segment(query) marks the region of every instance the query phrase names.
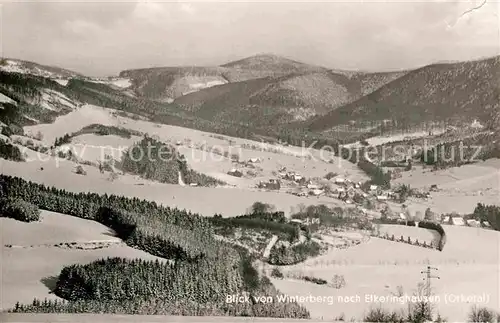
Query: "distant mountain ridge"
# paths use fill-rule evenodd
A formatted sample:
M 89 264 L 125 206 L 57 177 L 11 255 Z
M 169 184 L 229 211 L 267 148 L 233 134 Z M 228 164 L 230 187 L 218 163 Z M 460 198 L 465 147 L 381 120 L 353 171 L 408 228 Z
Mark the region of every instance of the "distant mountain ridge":
M 330 73 L 330 69 L 323 67 L 308 64 L 271 54 L 260 54 L 217 66 L 201 67 L 197 66 L 175 67 L 163 67 L 128 70 L 120 72 L 119 77 L 129 77 L 133 84 L 133 88 L 138 95 L 161 101 L 171 101 L 183 95 L 212 86 L 269 77 L 274 78 L 280 78 L 284 76 L 295 76 L 319 73 Z M 367 75 L 366 73 L 357 73 L 358 79 L 360 74 Z M 393 74 L 389 72 L 380 74 Z M 383 82 L 382 78 L 379 82 Z
M 410 124 L 431 121 L 443 121 L 452 122 L 469 121 L 473 118 L 478 118 L 483 121 L 488 121 L 491 111 L 498 111 L 500 99 L 500 56 L 482 60 L 445 64 L 433 64 L 411 71 L 384 85 L 375 91 L 355 101 L 330 112 L 326 115 L 313 118 L 309 125 L 310 131 L 324 131 L 336 126 L 361 122 L 393 120 Z
M 93 104 L 142 116 L 153 121 L 245 138 L 253 137 L 298 142 L 306 137 L 345 142 L 367 138 L 385 129 L 379 128 L 389 120 L 396 131 L 412 125 L 438 121 L 470 123 L 475 117 L 485 125 L 499 114 L 499 57 L 467 62 L 429 65 L 415 70 L 373 73 L 332 70 L 268 54 L 255 56 L 213 67 L 171 67 L 138 69 L 121 72 L 119 77 L 91 78 L 66 70 L 18 60 L 2 59 L 0 66 L 0 105 L 8 108 L 9 117 L 19 124 L 52 122 L 54 118 L 84 104 Z M 359 129 L 366 122 L 378 125 Z
M 271 54 L 260 54 L 213 67 L 169 67 L 141 69 L 122 71 L 120 77 L 129 78 L 132 84 L 131 89 L 137 96 L 163 102 L 171 102 L 180 108 L 212 121 L 229 122 L 254 126 L 272 126 L 305 120 L 318 115 L 323 115 L 337 108 L 353 101 L 389 82 L 405 74 L 405 72 L 370 73 L 350 72 L 339 73 L 323 67 L 308 64 Z

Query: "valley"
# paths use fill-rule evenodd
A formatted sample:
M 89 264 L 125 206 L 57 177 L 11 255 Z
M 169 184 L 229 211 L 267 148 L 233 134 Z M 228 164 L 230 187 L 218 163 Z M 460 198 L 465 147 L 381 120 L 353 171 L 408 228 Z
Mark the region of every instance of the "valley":
M 437 89 L 428 103 L 412 85 L 412 78 L 430 74 L 437 83 L 446 74 L 446 82 L 457 87 L 472 80 L 463 76 L 471 74 L 481 93 L 490 93 L 495 73 L 475 74 L 492 70 L 499 58 L 390 73 L 348 73 L 305 64 L 272 55 L 260 55 L 215 67 L 155 68 L 123 71 L 118 77 L 93 78 L 24 61 L 10 61 L 0 69 L 7 78 L 0 80 L 2 134 L 0 168 L 1 288 L 0 311 L 19 313 L 94 313 L 199 316 L 245 316 L 326 321 L 365 320 L 380 307 L 385 311 L 417 313 L 419 308 L 393 302 L 374 304 L 369 298 L 422 294 L 422 271 L 432 265 L 441 279 L 432 282 L 432 294 L 441 300 L 431 304 L 433 321 L 438 314 L 450 321 L 466 321 L 473 305 L 500 312 L 498 288 L 498 231 L 500 227 L 500 166 L 495 119 L 498 109 L 487 96 L 467 103 L 485 108 L 472 111 L 461 101 L 436 101 L 447 89 Z M 480 159 L 465 162 L 441 157 L 429 161 L 414 147 L 424 142 L 447 149 L 458 140 L 468 140 L 468 146 L 491 139 Z M 295 301 L 233 304 L 223 300 L 231 293 L 280 299 L 285 295 L 322 298 L 327 302 Z M 400 104 L 390 98 L 402 91 L 416 103 Z M 429 124 L 436 111 L 451 124 Z M 388 148 L 388 157 L 368 157 L 368 150 L 379 151 Z M 392 102 L 385 111 L 369 104 L 378 100 Z M 354 123 L 355 127 L 337 135 L 335 128 Z M 429 106 L 425 113 L 412 113 L 421 106 Z M 356 125 L 370 121 L 374 128 Z M 447 302 L 449 295 L 463 295 Z M 470 118 L 478 118 L 480 129 Z M 442 106 L 459 107 L 441 111 Z

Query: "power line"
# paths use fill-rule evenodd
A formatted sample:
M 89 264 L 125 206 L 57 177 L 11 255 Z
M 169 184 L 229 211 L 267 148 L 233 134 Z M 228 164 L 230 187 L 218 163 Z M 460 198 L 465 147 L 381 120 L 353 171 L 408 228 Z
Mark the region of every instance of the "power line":
M 421 274 L 427 274 L 425 275 L 427 276 L 422 279 L 426 281 L 426 296 L 429 297 L 430 297 L 431 291 L 431 280 L 434 279 L 440 279 L 440 277 L 438 276 L 433 276 L 432 274 L 432 270 L 436 270 L 437 271 L 439 269 L 429 266 L 426 267 L 428 268 L 424 271 L 421 271 Z

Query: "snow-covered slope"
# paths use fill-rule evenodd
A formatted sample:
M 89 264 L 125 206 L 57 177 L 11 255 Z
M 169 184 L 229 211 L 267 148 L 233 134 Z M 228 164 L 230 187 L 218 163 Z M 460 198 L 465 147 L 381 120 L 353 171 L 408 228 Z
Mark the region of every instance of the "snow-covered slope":
M 31 74 L 31 75 L 57 79 L 61 81 L 66 80 L 73 77 L 81 77 L 82 75 L 72 71 L 56 67 L 42 65 L 32 62 L 14 59 L 4 59 L 0 61 L 0 70 L 6 72 L 14 73 Z
M 1 93 L 0 94 L 0 103 L 5 103 L 16 104 L 16 102 L 7 96 Z

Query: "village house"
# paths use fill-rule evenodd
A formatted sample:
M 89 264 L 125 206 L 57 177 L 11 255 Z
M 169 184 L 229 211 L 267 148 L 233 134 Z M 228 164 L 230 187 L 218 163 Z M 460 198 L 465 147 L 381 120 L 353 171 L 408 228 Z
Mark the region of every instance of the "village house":
M 280 178 L 286 179 L 287 175 L 287 173 L 283 172 L 279 172 L 278 175 Z
M 269 179 L 269 181 L 267 182 L 262 182 L 262 181 L 258 184 L 258 188 L 263 188 L 273 190 L 279 190 L 281 187 L 280 183 L 278 180 L 274 179 Z
M 314 190 L 319 189 L 319 185 L 311 183 L 308 183 L 307 186 L 308 189 L 310 189 Z
M 457 216 L 451 218 L 451 220 L 453 225 L 462 226 L 466 225 L 465 224 L 464 219 L 461 217 L 455 217 Z
M 197 187 L 198 185 L 198 183 L 190 183 L 189 185 L 193 187 Z
M 336 178 L 335 181 L 336 184 L 341 185 L 345 184 L 346 182 L 347 181 L 343 178 Z
M 304 177 L 298 174 L 299 173 L 291 172 L 287 172 L 283 177 L 287 180 L 291 180 L 296 182 L 300 182 L 303 178 Z
M 254 158 L 251 158 L 247 161 L 250 163 L 260 163 L 261 161 L 261 159 L 256 157 L 252 157 Z
M 319 196 L 325 193 L 324 192 L 324 191 L 320 189 L 314 189 L 309 192 L 311 194 L 309 195 L 318 196 Z
M 233 168 L 234 169 L 232 169 L 226 174 L 237 177 L 242 177 L 243 175 L 243 173 L 242 172 L 238 170 Z
M 476 120 L 478 119 L 474 119 L 471 125 L 469 126 L 476 129 L 480 129 L 483 128 L 483 127 L 479 121 Z
M 377 190 L 378 188 L 378 186 L 376 185 L 370 185 L 370 191 L 372 191 L 372 192 Z
M 476 220 L 472 219 L 470 219 L 466 221 L 467 225 L 471 227 L 480 227 L 480 222 Z
M 394 200 L 398 200 L 400 196 L 399 193 L 392 192 L 388 192 L 387 195 L 390 199 Z
M 304 178 L 303 176 L 296 174 L 293 176 L 293 180 L 296 182 L 299 182 L 303 180 Z
M 346 192 L 346 189 L 342 187 L 339 187 L 335 188 L 334 192 L 338 194 L 341 194 Z
M 377 195 L 377 197 L 376 197 L 378 201 L 386 201 L 388 200 L 388 196 L 386 195 Z

